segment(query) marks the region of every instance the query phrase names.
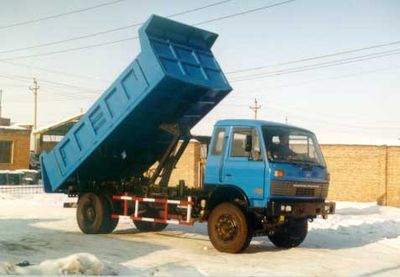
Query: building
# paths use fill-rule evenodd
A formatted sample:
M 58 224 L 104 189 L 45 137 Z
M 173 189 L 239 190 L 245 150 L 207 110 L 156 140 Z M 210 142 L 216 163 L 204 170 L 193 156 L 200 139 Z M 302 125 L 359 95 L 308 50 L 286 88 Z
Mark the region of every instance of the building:
M 6 170 L 27 169 L 29 168 L 30 146 L 30 141 L 31 129 L 29 128 L 10 124 L 10 119 L 0 118 L 0 170 Z
M 83 115 L 85 113 L 81 113 L 68 118 L 67 118 L 56 123 L 37 130 L 33 132 L 35 153 L 39 155 L 44 151 L 50 151 L 64 136 L 72 127 Z

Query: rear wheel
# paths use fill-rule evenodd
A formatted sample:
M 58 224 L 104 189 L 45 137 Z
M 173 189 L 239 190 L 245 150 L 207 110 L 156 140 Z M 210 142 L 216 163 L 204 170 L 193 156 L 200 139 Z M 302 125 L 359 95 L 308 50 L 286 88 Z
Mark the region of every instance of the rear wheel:
M 108 233 L 112 232 L 118 223 L 118 219 L 112 219 L 112 203 L 107 200 L 105 196 L 103 196 L 93 193 L 86 193 L 79 197 L 76 217 L 77 217 L 78 226 L 83 233 L 90 234 Z
M 120 218 L 112 218 L 112 214 L 114 213 L 114 210 L 112 201 L 108 195 L 102 195 L 101 197 L 103 198 L 105 207 L 105 210 L 107 210 L 107 215 L 105 216 L 103 224 L 101 228 L 100 233 L 104 233 L 105 234 L 113 232 L 117 225 L 118 225 L 119 219 Z
M 306 237 L 308 230 L 308 226 L 307 219 L 292 219 L 280 226 L 280 227 L 274 234 L 269 236 L 270 241 L 277 247 L 288 248 L 297 247 L 303 242 Z
M 252 233 L 250 230 L 246 215 L 238 206 L 231 203 L 222 203 L 213 209 L 208 219 L 208 232 L 210 240 L 214 247 L 220 252 L 237 253 L 245 250 L 249 245 L 252 238 Z
M 156 232 L 164 230 L 168 225 L 168 224 L 152 222 L 145 221 L 133 220 L 134 223 L 137 229 L 142 232 Z M 160 217 L 158 211 L 150 208 L 151 207 L 146 207 L 146 210 L 140 215 L 143 217 L 156 218 Z

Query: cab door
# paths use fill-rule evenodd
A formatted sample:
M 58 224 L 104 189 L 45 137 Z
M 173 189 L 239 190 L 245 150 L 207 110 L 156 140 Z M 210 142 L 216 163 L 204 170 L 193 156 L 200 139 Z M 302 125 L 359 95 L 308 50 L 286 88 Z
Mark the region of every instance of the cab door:
M 239 187 L 247 194 L 248 198 L 260 200 L 264 199 L 265 181 L 265 174 L 266 166 L 262 146 L 260 142 L 260 135 L 256 128 L 248 127 L 233 127 L 230 134 L 229 147 L 226 147 L 227 154 L 223 165 L 222 176 L 223 183 L 227 185 L 233 185 Z
M 213 136 L 210 145 L 205 171 L 205 185 L 215 185 L 223 183 L 222 177 L 222 173 L 224 161 L 224 157 L 226 145 L 227 137 L 227 127 L 216 127 L 213 133 Z

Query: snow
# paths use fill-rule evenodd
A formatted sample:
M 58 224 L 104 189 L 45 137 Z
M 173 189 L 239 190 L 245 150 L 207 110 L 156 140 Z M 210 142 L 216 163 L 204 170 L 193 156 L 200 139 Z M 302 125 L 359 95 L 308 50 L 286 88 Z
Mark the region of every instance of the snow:
M 63 274 L 165 276 L 206 276 L 211 275 L 252 276 L 263 276 L 267 275 L 282 276 L 326 275 L 331 276 L 369 276 L 373 275 L 386 276 L 395 276 L 400 274 L 400 262 L 398 256 L 400 252 L 400 208 L 378 206 L 374 203 L 364 203 L 342 202 L 337 203 L 337 213 L 326 220 L 318 219 L 309 224 L 309 233 L 304 243 L 298 248 L 283 250 L 276 248 L 264 237 L 254 238 L 250 246 L 244 253 L 235 255 L 222 253 L 215 250 L 209 241 L 206 224 L 197 224 L 193 227 L 187 227 L 171 225 L 163 232 L 151 233 L 139 233 L 130 221 L 121 221 L 115 233 L 107 235 L 85 235 L 80 232 L 75 221 L 75 209 L 62 209 L 64 201 L 73 202 L 63 194 L 4 195 L 0 196 L 0 274 Z M 19 267 L 14 264 L 27 260 L 33 265 L 26 267 Z
M 37 265 L 27 266 L 22 267 L 13 265 L 9 263 L 6 263 L 3 268 L 4 273 L 11 275 L 70 275 L 75 274 L 94 275 L 98 275 L 102 274 L 104 270 L 104 266 L 94 255 L 86 253 L 78 253 L 63 258 L 52 260 L 46 260 Z
M 30 173 L 34 174 L 39 172 L 37 170 L 25 169 L 18 169 L 16 170 L 0 170 L 0 174 L 11 173 Z
M 0 126 L 0 129 L 15 130 L 29 130 L 26 128 L 22 127 L 18 125 L 13 125 L 9 126 Z

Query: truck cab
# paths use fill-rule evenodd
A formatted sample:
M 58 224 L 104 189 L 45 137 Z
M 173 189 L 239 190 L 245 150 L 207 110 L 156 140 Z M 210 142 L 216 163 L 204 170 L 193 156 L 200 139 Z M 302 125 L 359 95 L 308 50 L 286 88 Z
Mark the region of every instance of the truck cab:
M 252 231 L 269 234 L 272 241 L 278 246 L 289 247 L 297 246 L 303 241 L 307 232 L 307 221 L 320 215 L 326 218 L 328 214 L 333 213 L 335 208 L 334 203 L 325 203 L 329 185 L 329 174 L 316 137 L 312 132 L 298 127 L 272 122 L 256 120 L 223 120 L 216 123 L 211 141 L 207 160 L 205 178 L 205 188 L 210 191 L 209 203 L 210 218 L 214 209 L 222 202 L 234 203 L 242 208 L 252 220 L 250 224 Z M 274 239 L 283 229 L 288 230 L 301 230 L 295 241 L 288 241 L 293 234 L 278 235 L 279 239 Z M 290 225 L 292 228 L 284 228 Z

